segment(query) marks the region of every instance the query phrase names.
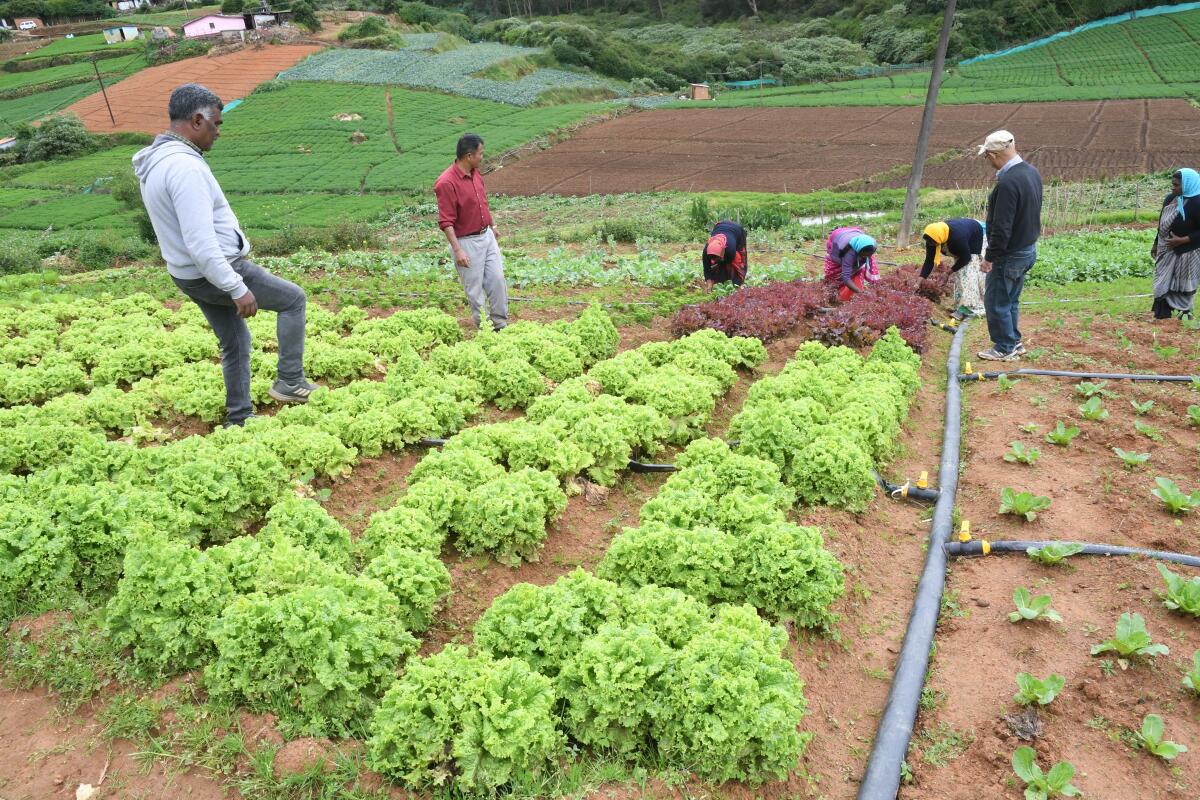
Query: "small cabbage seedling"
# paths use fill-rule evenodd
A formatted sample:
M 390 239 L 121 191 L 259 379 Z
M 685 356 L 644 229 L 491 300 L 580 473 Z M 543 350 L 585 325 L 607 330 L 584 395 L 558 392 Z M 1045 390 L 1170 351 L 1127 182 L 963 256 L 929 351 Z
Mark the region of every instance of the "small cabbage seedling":
M 1170 610 L 1178 610 L 1190 615 L 1200 617 L 1200 576 L 1195 576 L 1189 579 L 1172 572 L 1165 565 L 1158 563 L 1157 567 L 1166 584 L 1166 593 L 1163 597 L 1165 606 Z
M 1044 496 L 1038 496 L 1028 492 L 1018 492 L 1006 486 L 1001 492 L 1001 500 L 998 514 L 1010 514 L 1023 517 L 1027 521 L 1035 520 L 1038 512 L 1049 508 L 1051 504 L 1051 498 Z
M 1153 400 L 1150 400 L 1140 403 L 1134 400 L 1130 400 L 1130 404 L 1138 416 L 1146 415 L 1152 409 L 1155 404 Z
M 1169 648 L 1162 644 L 1154 644 L 1146 629 L 1144 617 L 1137 613 L 1123 613 L 1117 621 L 1115 637 L 1093 646 L 1090 654 L 1094 656 L 1107 652 L 1114 651 L 1123 658 L 1138 657 L 1149 657 L 1169 654 Z
M 1184 493 L 1173 480 L 1165 477 L 1157 477 L 1155 481 L 1157 486 L 1151 493 L 1161 501 L 1170 513 L 1175 514 L 1186 513 L 1196 508 L 1200 508 L 1200 489 L 1189 494 Z
M 997 377 L 997 381 L 999 388 L 1003 391 L 1008 391 L 1015 387 L 1020 381 L 1020 379 L 1014 379 L 1007 376 L 1007 375 L 1002 374 Z
M 1126 469 L 1131 470 L 1138 466 L 1147 462 L 1150 457 L 1150 453 L 1136 453 L 1126 451 L 1118 447 L 1114 447 L 1113 451 L 1122 461 Z
M 1040 427 L 1037 423 L 1031 422 L 1026 422 L 1019 427 L 1021 431 L 1028 434 L 1033 434 L 1037 433 Z M 1199 415 L 1200 413 L 1200 406 L 1196 406 Z M 1196 423 L 1200 426 L 1200 421 Z
M 1178 355 L 1180 351 L 1180 347 L 1176 346 L 1159 345 L 1155 344 L 1153 348 L 1156 354 L 1163 359 L 1171 359 Z
M 1136 431 L 1140 434 L 1156 442 L 1161 442 L 1163 437 L 1154 426 L 1135 419 L 1134 424 Z
M 1022 746 L 1015 751 L 1012 757 L 1013 772 L 1026 783 L 1025 800 L 1049 800 L 1057 796 L 1074 797 L 1081 795 L 1081 791 L 1070 783 L 1075 773 L 1075 768 L 1068 762 L 1064 761 L 1055 763 L 1047 773 L 1043 773 L 1036 761 L 1036 754 L 1032 747 Z
M 1061 615 L 1049 606 L 1053 598 L 1048 594 L 1032 597 L 1030 592 L 1022 587 L 1018 587 L 1013 594 L 1013 601 L 1017 610 L 1008 614 L 1009 622 L 1018 623 L 1016 622 L 1044 619 L 1048 621 L 1061 623 L 1063 621 Z
M 1068 446 L 1073 439 L 1081 433 L 1077 426 L 1065 426 L 1062 421 L 1058 421 L 1056 427 L 1047 434 L 1045 438 L 1047 442 L 1061 446 Z
M 1193 666 L 1184 676 L 1182 682 L 1183 687 L 1200 697 L 1200 648 L 1193 655 Z
M 1075 543 L 1068 543 L 1052 542 L 1040 548 L 1034 547 L 1027 548 L 1026 552 L 1029 558 L 1043 565 L 1052 566 L 1062 563 L 1066 558 L 1080 553 L 1083 549 L 1083 545 Z
M 1040 449 L 1032 447 L 1026 447 L 1021 441 L 1012 441 L 1010 444 L 1011 450 L 1003 455 L 1005 461 L 1012 463 L 1021 463 L 1031 465 L 1035 464 L 1040 456 Z
M 1052 674 L 1043 680 L 1036 679 L 1030 673 L 1022 672 L 1017 674 L 1016 681 L 1019 690 L 1014 696 L 1014 701 L 1022 705 L 1030 705 L 1034 703 L 1044 706 L 1053 701 L 1065 685 L 1065 679 L 1062 675 Z
M 1187 747 L 1177 743 L 1164 740 L 1164 724 L 1162 718 L 1155 714 L 1147 714 L 1143 719 L 1141 730 L 1135 734 L 1136 740 L 1141 747 L 1152 754 L 1166 760 L 1172 760 L 1182 753 L 1187 752 Z
M 1105 389 L 1107 381 L 1092 382 L 1084 381 L 1079 384 L 1075 387 L 1078 394 L 1084 398 L 1101 397 L 1111 397 L 1114 395 Z
M 1101 396 L 1093 396 L 1077 408 L 1082 418 L 1092 421 L 1101 421 L 1106 420 L 1109 416 L 1109 412 L 1104 408 Z
M 1188 420 L 1191 426 L 1200 427 L 1200 405 L 1188 405 L 1187 410 Z

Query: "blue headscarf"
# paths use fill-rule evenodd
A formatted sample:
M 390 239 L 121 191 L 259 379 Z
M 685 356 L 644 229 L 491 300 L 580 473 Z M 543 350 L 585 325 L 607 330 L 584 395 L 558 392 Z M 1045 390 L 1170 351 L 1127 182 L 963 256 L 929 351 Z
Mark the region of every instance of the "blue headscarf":
M 1177 171 L 1181 179 L 1182 191 L 1180 197 L 1177 198 L 1177 205 L 1180 219 L 1185 219 L 1185 199 L 1200 195 L 1200 173 L 1193 169 L 1188 168 L 1184 168 Z
M 850 239 L 849 245 L 856 253 L 860 253 L 864 248 L 871 247 L 876 247 L 876 241 L 870 236 L 863 234 L 858 234 Z

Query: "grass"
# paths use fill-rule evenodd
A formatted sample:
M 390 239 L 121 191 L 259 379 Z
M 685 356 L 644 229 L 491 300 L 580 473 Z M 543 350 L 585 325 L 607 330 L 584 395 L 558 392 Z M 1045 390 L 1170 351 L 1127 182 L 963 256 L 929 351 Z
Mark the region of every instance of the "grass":
M 103 33 L 76 36 L 70 39 L 64 38 L 58 39 L 47 45 L 15 59 L 17 61 L 26 61 L 51 58 L 57 56 L 70 55 L 100 51 L 118 50 L 135 50 L 143 48 L 145 43 L 141 40 L 132 40 L 109 44 L 105 40 Z
M 1193 98 L 1200 94 L 1200 49 L 1195 42 L 1200 36 L 1200 11 L 1190 11 L 1144 18 L 1077 33 L 1066 38 L 1022 52 L 949 68 L 943 80 L 938 102 L 949 104 L 1178 97 Z M 929 71 L 922 70 L 847 81 L 721 93 L 705 106 L 820 106 L 921 105 L 928 89 Z M 680 107 L 695 106 L 690 100 L 670 105 Z

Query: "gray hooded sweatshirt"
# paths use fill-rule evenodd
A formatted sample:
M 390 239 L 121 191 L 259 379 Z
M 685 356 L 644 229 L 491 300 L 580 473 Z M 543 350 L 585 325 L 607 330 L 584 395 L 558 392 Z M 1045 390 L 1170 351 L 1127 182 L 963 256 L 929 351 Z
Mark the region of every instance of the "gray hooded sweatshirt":
M 169 272 L 173 277 L 185 280 L 203 278 L 235 299 L 245 295 L 247 289 L 240 275 L 231 267 L 230 262 L 249 253 L 250 247 L 227 200 L 201 153 L 188 144 L 170 136 L 158 135 L 149 146 L 136 153 L 132 159 L 134 171 L 140 182 L 140 191 Z

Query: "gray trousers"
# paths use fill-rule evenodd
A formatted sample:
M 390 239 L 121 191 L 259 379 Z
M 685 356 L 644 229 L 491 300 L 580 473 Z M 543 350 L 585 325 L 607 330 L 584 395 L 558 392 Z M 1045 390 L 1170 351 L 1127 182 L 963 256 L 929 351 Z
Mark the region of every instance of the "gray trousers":
M 508 298 L 503 266 L 503 258 L 493 232 L 490 228 L 478 236 L 461 237 L 457 240 L 468 258 L 470 266 L 465 268 L 455 264 L 460 282 L 464 289 L 476 326 L 480 326 L 481 312 L 486 296 L 489 320 L 496 329 L 506 327 L 508 317 Z
M 214 331 L 219 342 L 223 375 L 226 391 L 227 420 L 238 425 L 253 413 L 250 394 L 251 373 L 250 368 L 251 335 L 245 321 L 237 313 L 236 307 L 229 295 L 202 278 L 188 280 L 172 278 L 183 293 L 197 304 Z M 306 323 L 306 294 L 296 284 L 273 275 L 247 258 L 240 258 L 230 263 L 232 268 L 242 277 L 248 289 L 255 297 L 259 310 L 277 311 L 278 378 L 288 384 L 295 385 L 304 382 L 303 360 Z

